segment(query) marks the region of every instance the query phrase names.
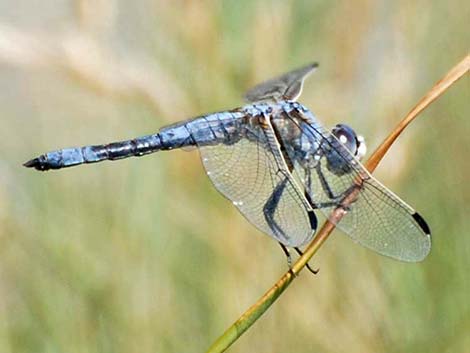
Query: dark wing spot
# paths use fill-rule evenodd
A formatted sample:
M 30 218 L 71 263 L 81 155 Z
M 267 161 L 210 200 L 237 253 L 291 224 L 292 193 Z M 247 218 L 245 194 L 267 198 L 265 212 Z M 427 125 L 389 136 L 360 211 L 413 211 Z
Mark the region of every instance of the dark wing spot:
M 425 220 L 416 212 L 411 216 L 414 218 L 414 219 L 425 233 L 425 234 L 430 235 L 431 233 L 430 229 Z
M 317 218 L 314 212 L 315 211 L 308 211 L 308 215 L 311 228 L 313 232 L 315 232 L 317 228 L 318 223 Z

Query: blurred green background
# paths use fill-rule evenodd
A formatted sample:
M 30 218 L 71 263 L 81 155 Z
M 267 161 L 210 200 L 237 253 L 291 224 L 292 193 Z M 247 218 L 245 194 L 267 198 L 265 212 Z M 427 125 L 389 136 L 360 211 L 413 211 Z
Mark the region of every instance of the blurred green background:
M 177 151 L 42 174 L 23 168 L 20 163 L 43 152 L 64 147 L 108 142 L 152 133 L 163 125 L 203 113 L 242 105 L 242 92 L 257 82 L 315 60 L 321 68 L 308 80 L 301 99 L 327 127 L 345 121 L 365 136 L 372 151 L 398 121 L 438 79 L 470 51 L 470 7 L 467 1 L 184 1 L 0 1 L 0 352 L 202 352 L 287 269 L 285 259 L 277 244 L 250 225 L 209 183 L 196 152 Z M 377 177 L 423 214 L 433 231 L 433 249 L 426 261 L 409 265 L 388 259 L 355 245 L 348 237 L 336 231 L 311 263 L 322 270 L 315 278 L 304 271 L 278 302 L 231 348 L 230 352 L 466 352 L 470 344 L 470 166 L 468 154 L 470 139 L 470 83 L 468 74 L 430 108 L 405 132 L 377 170 Z

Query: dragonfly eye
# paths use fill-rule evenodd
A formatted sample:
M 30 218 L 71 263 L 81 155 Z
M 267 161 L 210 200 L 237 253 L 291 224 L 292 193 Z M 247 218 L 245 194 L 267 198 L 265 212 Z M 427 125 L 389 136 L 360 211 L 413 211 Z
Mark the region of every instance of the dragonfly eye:
M 356 157 L 360 160 L 363 158 L 366 153 L 367 149 L 364 137 L 357 135 L 352 128 L 347 125 L 343 124 L 337 124 L 335 128 L 332 131 L 335 137 Z
M 332 132 L 335 137 L 354 155 L 356 156 L 358 148 L 357 136 L 352 128 L 344 124 L 338 124 L 333 128 Z

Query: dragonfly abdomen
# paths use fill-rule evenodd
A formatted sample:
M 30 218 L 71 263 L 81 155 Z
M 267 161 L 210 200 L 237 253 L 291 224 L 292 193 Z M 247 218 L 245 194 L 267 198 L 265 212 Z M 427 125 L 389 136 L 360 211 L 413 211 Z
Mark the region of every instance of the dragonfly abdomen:
M 116 160 L 131 157 L 137 157 L 163 150 L 170 150 L 184 147 L 216 145 L 220 143 L 229 144 L 236 142 L 241 138 L 240 131 L 240 122 L 241 112 L 222 112 L 199 117 L 191 120 L 162 128 L 158 133 L 129 140 L 100 145 L 68 148 L 46 153 L 25 163 L 24 166 L 43 171 L 54 169 L 59 169 L 84 164 L 94 163 L 106 160 Z
M 24 166 L 43 171 L 54 169 L 59 169 L 87 163 L 94 163 L 106 160 L 115 160 L 135 156 L 140 156 L 161 150 L 162 144 L 159 134 L 155 134 L 129 140 L 100 145 L 68 148 L 46 153 L 25 163 Z

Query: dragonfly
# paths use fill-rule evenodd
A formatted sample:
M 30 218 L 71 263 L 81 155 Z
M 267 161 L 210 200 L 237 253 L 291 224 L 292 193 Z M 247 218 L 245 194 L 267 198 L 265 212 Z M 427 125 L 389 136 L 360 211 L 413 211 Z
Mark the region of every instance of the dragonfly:
M 406 262 L 419 262 L 427 256 L 431 247 L 431 231 L 422 216 L 372 176 L 360 162 L 366 151 L 365 140 L 346 124 L 338 124 L 330 130 L 322 126 L 313 113 L 298 101 L 306 77 L 318 67 L 318 63 L 311 63 L 257 85 L 245 94 L 246 105 L 234 109 L 207 114 L 163 127 L 154 134 L 119 142 L 62 149 L 46 153 L 26 162 L 24 166 L 42 171 L 58 169 L 102 161 L 144 156 L 156 152 L 195 147 L 199 150 L 206 172 L 216 189 L 231 202 L 249 222 L 281 244 L 291 265 L 289 247 L 301 254 L 300 248 L 312 240 L 318 227 L 318 217 L 321 213 L 356 242 L 382 255 Z

